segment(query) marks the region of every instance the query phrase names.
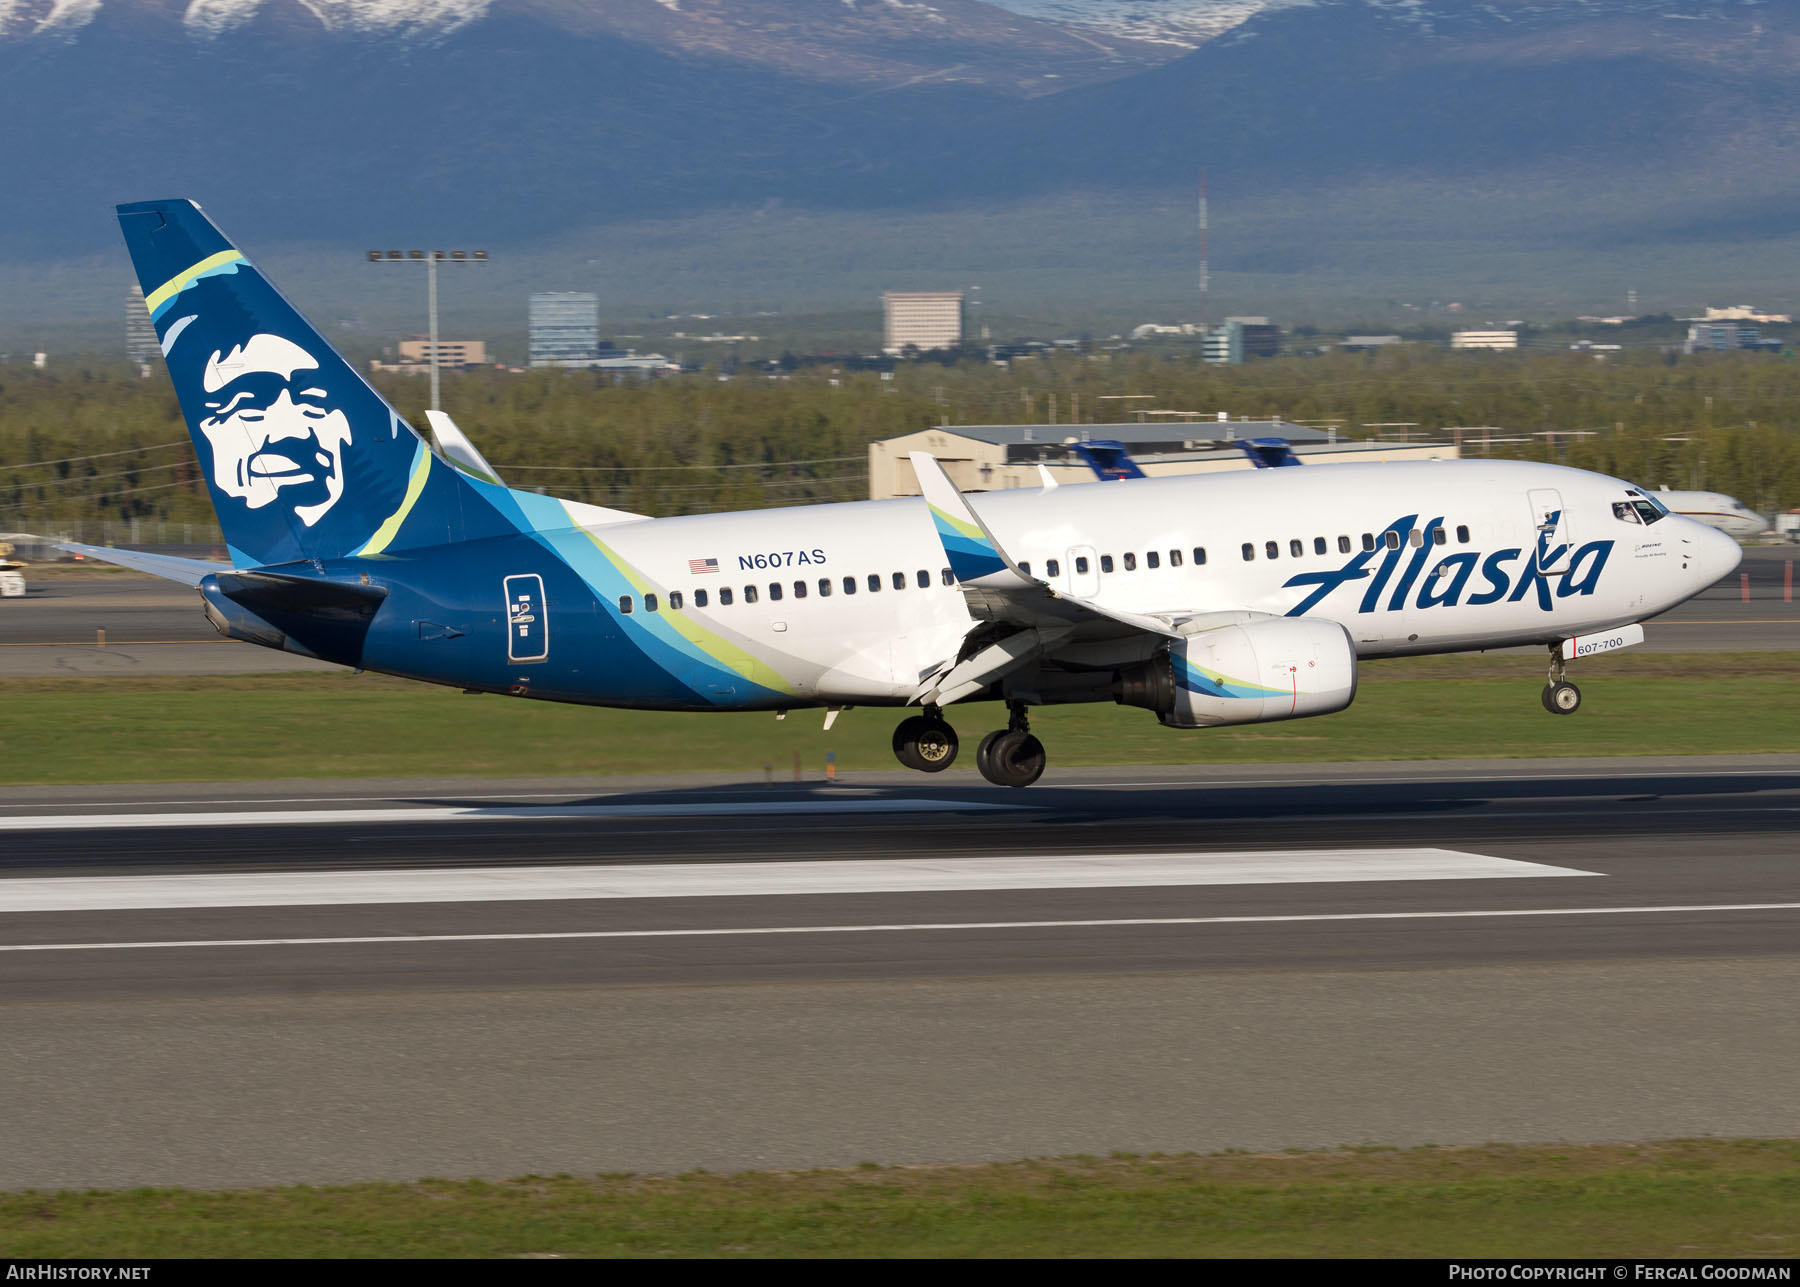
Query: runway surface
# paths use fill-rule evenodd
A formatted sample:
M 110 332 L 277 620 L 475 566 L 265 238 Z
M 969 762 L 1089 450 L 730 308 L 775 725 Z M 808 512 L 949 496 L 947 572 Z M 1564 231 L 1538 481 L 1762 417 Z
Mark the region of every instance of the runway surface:
M 15 1098 L 0 1122 L 0 1187 L 239 1184 L 562 1171 L 731 1169 L 982 1159 L 1083 1152 L 1799 1134 L 1800 756 L 1648 760 L 1093 770 L 1023 793 L 894 773 L 839 787 L 776 788 L 694 780 L 302 783 L 23 789 L 0 809 L 0 1071 Z
M 66 576 L 29 572 L 27 597 L 0 601 L 0 677 L 65 674 L 235 674 L 293 670 L 337 670 L 329 664 L 222 639 L 205 620 L 193 590 L 138 574 Z M 1694 599 L 1648 624 L 1645 648 L 1654 651 L 1800 651 L 1800 606 L 1792 601 L 1790 565 L 1800 550 L 1779 546 L 1746 549 L 1742 568 Z M 1743 576 L 1749 577 L 1749 599 L 1744 600 Z

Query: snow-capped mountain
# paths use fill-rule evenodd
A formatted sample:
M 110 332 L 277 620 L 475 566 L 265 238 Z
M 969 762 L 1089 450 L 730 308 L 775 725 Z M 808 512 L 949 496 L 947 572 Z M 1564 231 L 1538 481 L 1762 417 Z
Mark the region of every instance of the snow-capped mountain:
M 1293 0 L 988 0 L 998 6 L 1031 18 L 1080 26 L 1122 37 L 1192 49 L 1237 26 L 1265 8 Z
M 1572 177 L 1621 220 L 1648 227 L 1661 213 L 1643 197 L 1651 177 L 1720 207 L 1712 228 L 1786 226 L 1800 193 L 1800 4 L 1793 0 L 968 0 L 0 0 L 0 118 L 11 123 L 0 205 L 13 250 L 110 246 L 110 204 L 147 195 L 191 194 L 251 234 L 357 240 L 385 229 L 526 241 L 594 225 L 781 206 L 825 211 L 978 210 L 1094 192 L 1161 200 L 1188 193 L 1201 166 L 1219 191 L 1277 193 L 1298 204 L 1418 184 L 1466 202 L 1520 201 Z M 1131 27 L 1136 20 L 1242 19 L 1206 40 L 1199 26 Z M 1548 240 L 1565 234 L 1548 197 L 1536 229 Z M 1657 236 L 1689 233 L 1671 217 Z
M 783 74 L 872 88 L 923 82 L 990 85 L 1012 93 L 1038 94 L 1125 74 L 1179 55 L 1180 48 L 1134 38 L 1126 32 L 1076 26 L 972 0 L 141 0 L 0 0 L 0 46 L 94 43 L 126 31 L 139 44 L 206 46 L 276 33 L 291 48 L 327 40 L 352 48 L 418 55 L 461 35 L 477 40 L 529 26 L 551 41 L 628 41 L 669 55 L 768 67 Z

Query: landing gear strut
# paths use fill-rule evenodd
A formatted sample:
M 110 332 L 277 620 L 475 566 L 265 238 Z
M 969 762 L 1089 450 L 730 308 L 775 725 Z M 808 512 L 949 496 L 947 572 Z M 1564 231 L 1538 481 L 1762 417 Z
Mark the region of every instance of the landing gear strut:
M 1561 642 L 1550 644 L 1551 657 L 1548 681 L 1542 692 L 1541 701 L 1546 710 L 1552 713 L 1565 715 L 1574 713 L 1581 705 L 1581 694 L 1579 688 L 1565 678 L 1565 669 Z
M 938 706 L 926 706 L 924 714 L 910 717 L 902 721 L 893 733 L 892 746 L 897 759 L 906 767 L 926 772 L 938 772 L 949 767 L 958 755 L 959 743 L 956 733 L 943 719 Z
M 1043 745 L 1029 730 L 1026 708 L 1023 703 L 1011 703 L 1008 728 L 988 733 L 979 744 L 976 757 L 979 770 L 986 779 L 996 785 L 1021 788 L 1031 785 L 1043 774 L 1047 759 Z

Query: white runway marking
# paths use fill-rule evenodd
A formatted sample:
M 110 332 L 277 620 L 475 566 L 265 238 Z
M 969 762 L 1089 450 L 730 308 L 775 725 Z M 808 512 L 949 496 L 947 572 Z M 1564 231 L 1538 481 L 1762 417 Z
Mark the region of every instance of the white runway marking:
M 848 799 L 599 805 L 407 807 L 376 809 L 343 809 L 51 815 L 0 817 L 0 831 L 58 830 L 63 831 L 228 826 L 272 826 L 430 822 L 592 820 L 717 816 L 1021 811 L 1033 809 L 1031 805 L 922 799 Z
M 24 878 L 0 881 L 0 912 L 127 910 L 211 907 L 250 907 L 921 892 L 1478 879 L 1593 875 L 1597 873 L 1456 851 L 1424 848 L 1311 851 L 1256 851 L 890 860 L 851 860 L 579 866 L 530 866 L 446 869 Z
M 1191 926 L 1589 916 L 1800 910 L 1800 903 L 1517 909 L 1202 917 L 803 926 L 362 936 L 212 940 L 134 941 L 0 945 L 0 952 L 51 952 L 182 948 L 409 944 L 675 938 L 1028 929 Z

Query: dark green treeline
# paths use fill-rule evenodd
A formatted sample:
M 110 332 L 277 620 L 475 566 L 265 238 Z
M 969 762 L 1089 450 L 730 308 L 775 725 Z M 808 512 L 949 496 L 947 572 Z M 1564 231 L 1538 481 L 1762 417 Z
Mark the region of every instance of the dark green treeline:
M 444 377 L 444 406 L 513 485 L 659 515 L 857 498 L 865 495 L 868 442 L 937 423 L 1118 424 L 1141 410 L 1176 410 L 1335 425 L 1349 437 L 1459 438 L 1467 453 L 1556 460 L 1646 483 L 1722 490 L 1765 512 L 1800 506 L 1800 362 L 1763 354 L 1676 356 L 1650 350 L 1595 357 L 1571 352 L 1457 353 L 1413 346 L 1370 354 L 1290 357 L 1225 368 L 1149 351 L 1062 353 L 1011 363 L 905 364 L 889 375 L 807 363 L 777 378 L 743 370 L 727 381 L 710 372 L 618 385 L 586 373 L 484 371 Z M 200 523 L 212 518 L 175 398 L 160 371 L 145 380 L 129 367 L 97 361 L 43 369 L 0 367 L 0 530 L 41 530 L 76 521 L 145 519 Z M 380 387 L 418 425 L 428 394 L 424 379 L 389 376 Z

